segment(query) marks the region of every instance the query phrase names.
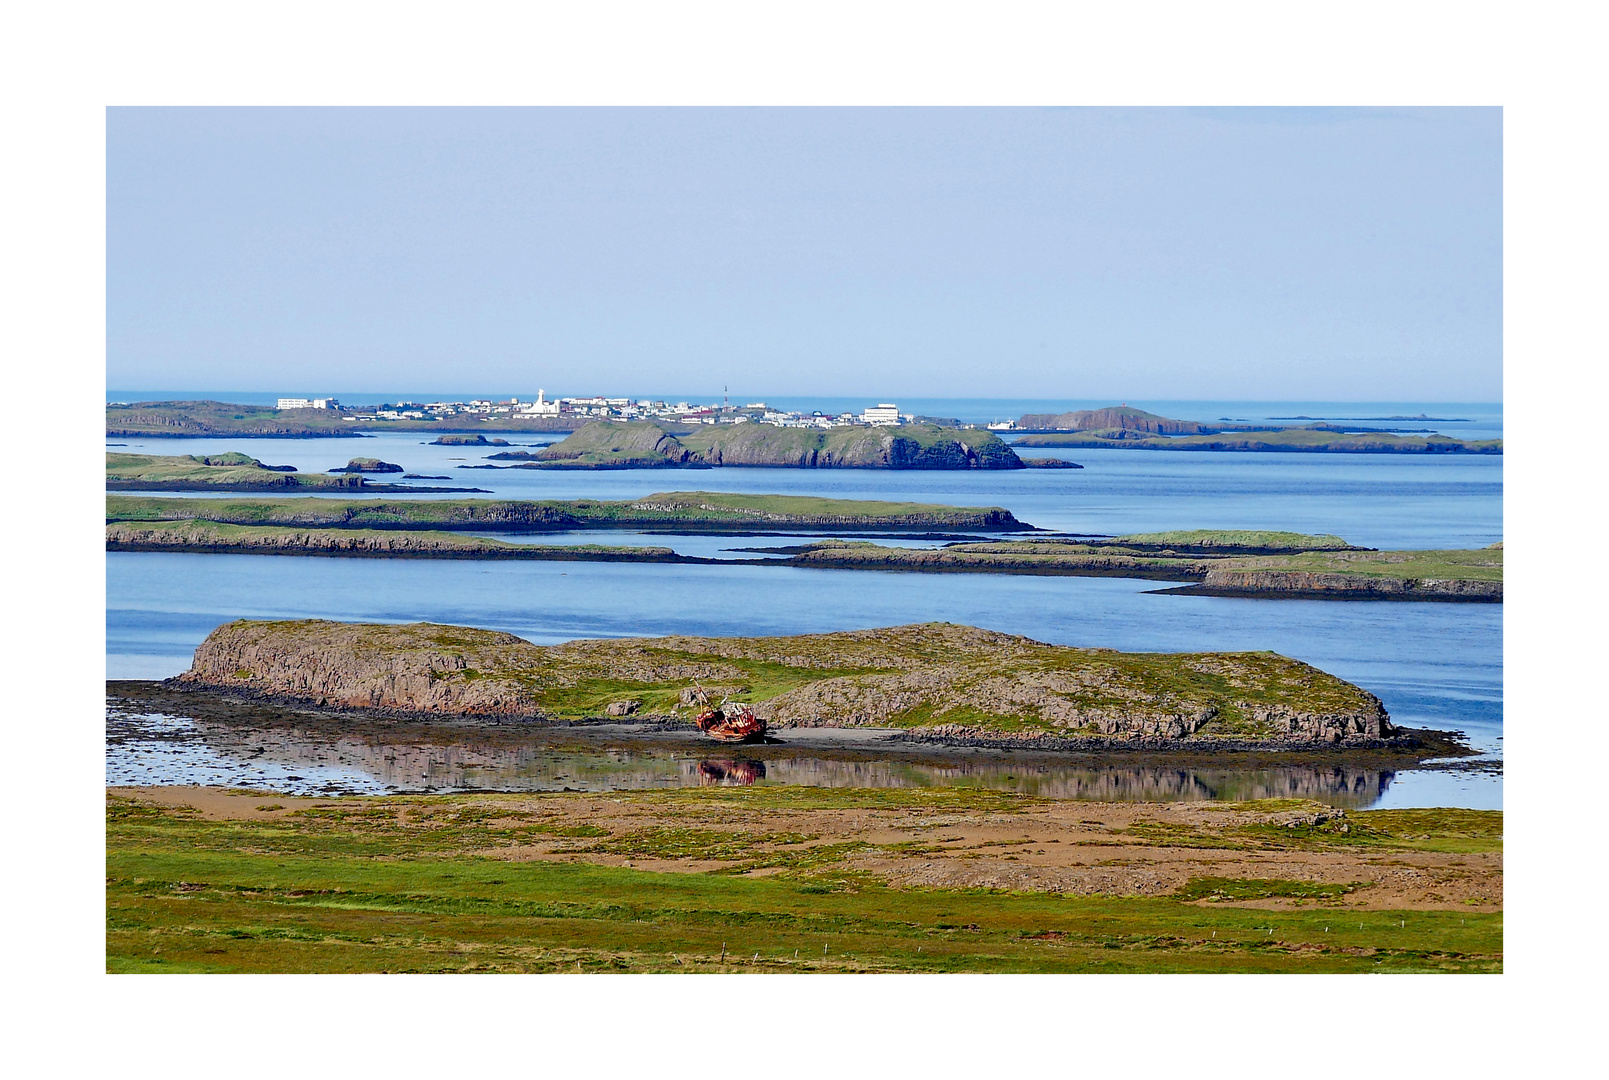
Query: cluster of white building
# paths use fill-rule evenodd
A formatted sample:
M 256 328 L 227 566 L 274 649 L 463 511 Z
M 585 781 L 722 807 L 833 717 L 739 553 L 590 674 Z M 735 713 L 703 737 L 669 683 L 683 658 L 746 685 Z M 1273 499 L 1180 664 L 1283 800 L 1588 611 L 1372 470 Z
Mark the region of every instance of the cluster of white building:
M 534 401 L 477 399 L 469 401 L 400 402 L 376 408 L 371 415 L 380 420 L 427 419 L 466 415 L 547 418 L 570 417 L 624 421 L 650 419 L 681 423 L 762 423 L 785 427 L 828 428 L 853 425 L 894 426 L 914 421 L 913 415 L 901 413 L 895 403 L 879 403 L 860 412 L 824 413 L 818 410 L 808 413 L 772 409 L 762 401 L 735 406 L 725 402 L 707 405 L 623 397 L 565 397 L 549 400 L 540 388 Z M 278 409 L 341 409 L 335 398 L 279 398 Z M 361 414 L 342 417 L 352 423 L 367 418 L 365 410 L 347 409 Z

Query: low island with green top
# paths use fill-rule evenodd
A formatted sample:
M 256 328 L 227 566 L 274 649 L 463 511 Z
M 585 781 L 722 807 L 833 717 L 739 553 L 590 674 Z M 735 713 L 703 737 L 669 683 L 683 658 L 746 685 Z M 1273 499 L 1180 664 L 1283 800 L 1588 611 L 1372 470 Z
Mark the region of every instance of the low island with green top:
M 107 522 L 147 522 L 203 520 L 232 525 L 343 528 L 525 532 L 620 529 L 751 534 L 782 529 L 891 532 L 1025 532 L 1033 529 L 1001 507 L 958 507 L 939 504 L 699 491 L 659 492 L 628 500 L 516 500 L 460 499 L 407 500 L 308 498 L 245 499 L 215 498 L 170 498 L 108 495 Z
M 356 491 L 383 493 L 484 493 L 484 489 L 465 487 L 429 487 L 374 483 L 363 474 L 401 472 L 401 467 L 370 458 L 354 458 L 331 474 L 319 473 L 303 474 L 288 466 L 269 466 L 248 455 L 235 452 L 212 455 L 154 455 L 106 452 L 106 490 L 111 491 Z
M 1293 746 L 1380 746 L 1408 736 L 1394 728 L 1378 698 L 1350 683 L 1277 653 L 1128 653 L 1107 649 L 1057 646 L 976 627 L 939 623 L 783 637 L 593 639 L 540 647 L 508 633 L 449 625 L 240 620 L 216 628 L 197 650 L 190 670 L 170 681 L 174 685 L 393 716 L 548 721 L 610 716 L 656 717 L 691 730 L 691 716 L 708 694 L 747 702 L 774 728 L 892 728 L 943 739 L 1058 747 L 1155 749 L 1155 742 L 1200 749 Z
M 1010 444 L 1016 448 L 1116 449 L 1241 452 L 1502 454 L 1502 440 L 1455 439 L 1426 429 L 1390 429 L 1371 424 L 1319 422 L 1298 426 L 1227 423 L 1212 424 L 1169 418 L 1126 405 L 1058 414 L 1027 414 L 1013 425 L 1024 433 Z
M 712 559 L 680 555 L 668 547 L 628 545 L 539 545 L 463 533 L 534 533 L 581 530 L 624 530 L 752 536 L 800 531 L 884 536 L 1027 532 L 1033 529 L 999 507 L 970 508 L 787 496 L 684 492 L 654 494 L 638 500 L 529 502 L 486 500 L 193 499 L 108 495 L 106 545 L 109 551 L 127 551 L 365 557 L 748 564 L 802 569 L 937 573 L 984 573 L 1133 578 L 1179 583 L 1170 593 L 1270 599 L 1380 600 L 1502 602 L 1502 543 L 1474 550 L 1376 551 L 1351 545 L 1338 536 L 1263 530 L 1187 530 L 1098 538 L 952 539 L 940 547 L 912 548 L 855 539 L 825 539 L 790 545 L 735 549 L 759 559 Z

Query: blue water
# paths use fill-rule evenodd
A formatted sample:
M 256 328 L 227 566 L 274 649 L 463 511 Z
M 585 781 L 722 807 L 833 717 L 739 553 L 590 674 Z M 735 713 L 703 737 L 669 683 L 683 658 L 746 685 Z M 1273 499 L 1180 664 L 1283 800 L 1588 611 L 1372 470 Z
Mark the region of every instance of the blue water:
M 480 487 L 498 497 L 529 499 L 629 499 L 663 491 L 706 490 L 924 502 L 966 506 L 1003 506 L 1034 527 L 1066 532 L 1115 534 L 1183 528 L 1264 528 L 1338 534 L 1354 544 L 1384 548 L 1479 547 L 1502 539 L 1502 456 L 1330 455 L 1118 450 L 1024 451 L 1028 455 L 1064 457 L 1086 466 L 1081 470 L 939 471 L 825 470 L 752 468 L 567 471 L 523 469 L 458 469 L 459 465 L 489 464 L 485 457 L 503 448 L 431 446 L 416 434 L 386 433 L 365 440 L 125 439 L 116 449 L 123 452 L 211 454 L 240 449 L 270 464 L 290 464 L 305 472 L 325 471 L 361 454 L 398 464 L 410 472 L 450 477 L 449 481 L 407 481 L 424 486 Z M 536 440 L 512 439 L 523 446 Z
M 1061 644 L 1172 651 L 1271 649 L 1306 661 L 1376 693 L 1399 724 L 1464 730 L 1477 748 L 1500 758 L 1503 732 L 1502 605 L 1248 600 L 1155 595 L 1156 582 L 1083 578 L 875 573 L 778 567 L 446 562 L 116 553 L 107 559 L 107 666 L 109 678 L 162 678 L 186 669 L 193 649 L 223 621 L 244 617 L 447 622 L 506 630 L 538 643 L 599 636 L 791 634 L 942 620 L 974 624 Z M 1085 469 L 998 472 L 739 469 L 584 472 L 455 470 L 457 464 L 478 464 L 491 448 L 431 447 L 418 434 L 386 433 L 367 440 L 123 440 L 130 450 L 163 453 L 247 452 L 265 461 L 320 472 L 361 453 L 516 498 L 633 498 L 664 490 L 709 490 L 1004 506 L 1032 525 L 1065 532 L 1109 534 L 1179 528 L 1274 528 L 1335 534 L 1367 547 L 1479 547 L 1502 539 L 1502 458 L 1110 451 L 1059 452 Z M 1501 806 L 1501 776 L 1417 771 L 1394 774 L 1375 805 Z M 618 532 L 521 539 L 661 545 L 705 558 L 788 541 Z M 1366 416 L 1424 412 L 1441 417 L 1483 416 L 1501 432 L 1501 413 L 1486 407 L 1411 404 L 1288 408 L 1311 415 Z M 1248 417 L 1251 411 L 1218 404 L 1169 415 Z
M 558 563 L 488 563 L 115 553 L 108 556 L 108 678 L 161 678 L 186 669 L 193 648 L 217 625 L 232 618 L 320 618 L 367 621 L 433 621 L 501 629 L 541 644 L 577 638 L 669 634 L 734 635 L 818 632 L 938 620 L 979 625 L 1059 644 L 1165 651 L 1273 649 L 1360 684 L 1381 697 L 1394 719 L 1406 725 L 1464 729 L 1480 749 L 1500 753 L 1502 732 L 1501 607 L 1497 605 L 1264 601 L 1151 594 L 1156 582 L 1105 579 L 875 573 L 771 567 Z M 1425 774 L 1435 805 L 1496 805 L 1502 785 L 1496 778 L 1455 779 L 1469 789 L 1456 797 L 1442 788 L 1454 779 Z

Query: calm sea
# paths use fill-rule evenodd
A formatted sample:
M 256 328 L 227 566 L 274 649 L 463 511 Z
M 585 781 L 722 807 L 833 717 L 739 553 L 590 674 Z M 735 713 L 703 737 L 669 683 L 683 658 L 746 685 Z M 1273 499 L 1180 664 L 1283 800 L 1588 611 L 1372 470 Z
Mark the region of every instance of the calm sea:
M 1381 697 L 1398 723 L 1465 730 L 1478 749 L 1502 757 L 1502 605 L 1267 601 L 1154 595 L 1158 583 L 1129 580 L 850 572 L 777 567 L 443 562 L 116 553 L 107 558 L 107 677 L 160 678 L 183 671 L 195 646 L 220 622 L 243 617 L 447 622 L 506 630 L 541 644 L 586 637 L 676 633 L 730 635 L 813 632 L 942 620 L 974 624 L 1055 643 L 1166 651 L 1274 649 L 1357 683 Z M 467 469 L 491 450 L 428 446 L 420 435 L 395 433 L 364 440 L 111 440 L 154 454 L 245 451 L 267 462 L 320 472 L 361 453 L 511 498 L 628 498 L 666 490 L 762 492 L 1002 506 L 1041 529 L 1100 534 L 1192 527 L 1277 528 L 1330 533 L 1373 547 L 1476 547 L 1502 539 L 1502 458 L 1105 451 L 1057 452 L 1085 469 L 947 473 L 759 469 L 651 470 L 586 473 Z M 1500 807 L 1501 776 L 1421 770 L 1335 781 L 1341 805 Z M 1492 407 L 1416 403 L 1234 407 L 1234 403 L 1178 403 L 1153 411 L 1206 419 L 1284 415 L 1469 417 L 1500 436 L 1502 414 Z M 136 737 L 109 742 L 108 776 L 148 781 L 206 776 Z M 1156 776 L 1133 781 L 1137 797 L 1243 797 L 1246 790 L 1274 791 L 1282 781 L 1227 775 L 1208 782 Z M 962 782 L 893 765 L 869 781 L 867 771 L 797 761 L 773 763 L 760 782 L 845 775 L 863 782 Z M 560 760 L 532 751 L 511 780 L 507 769 L 422 786 L 544 786 Z M 713 555 L 755 542 L 742 539 L 588 533 L 590 542 L 666 544 L 686 554 Z M 695 761 L 674 756 L 624 771 L 594 760 L 593 774 L 708 780 Z M 1112 794 L 1116 773 L 1092 777 L 1087 764 L 1035 781 L 1035 790 Z M 224 770 L 231 782 L 307 774 L 306 746 L 264 774 Z M 360 753 L 342 774 L 346 790 L 382 783 Z M 965 782 L 1024 783 L 1004 767 L 971 774 Z M 962 416 L 980 403 L 953 402 L 932 414 Z M 566 757 L 565 782 L 587 770 Z M 1045 402 L 1026 402 L 1022 411 L 1049 411 Z

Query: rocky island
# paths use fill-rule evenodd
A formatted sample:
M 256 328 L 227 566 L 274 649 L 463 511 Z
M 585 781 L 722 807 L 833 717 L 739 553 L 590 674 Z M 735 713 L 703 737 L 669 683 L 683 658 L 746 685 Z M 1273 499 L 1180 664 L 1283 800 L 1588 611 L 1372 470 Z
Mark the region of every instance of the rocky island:
M 197 401 L 160 401 L 129 403 L 109 403 L 106 407 L 106 435 L 120 437 L 157 437 L 190 438 L 226 436 L 260 438 L 301 438 L 362 437 L 363 433 L 342 422 L 340 415 L 329 410 L 302 409 L 280 410 L 270 407 L 201 400 Z
M 1197 532 L 1198 544 L 1171 546 L 1148 542 L 1144 536 L 1087 541 L 1048 539 L 957 542 L 937 548 L 901 548 L 860 541 L 827 540 L 785 549 L 760 549 L 789 555 L 786 565 L 821 568 L 946 573 L 993 573 L 1132 578 L 1189 583 L 1162 593 L 1264 599 L 1379 600 L 1462 602 L 1503 602 L 1503 558 L 1501 544 L 1477 550 L 1381 551 L 1354 548 L 1333 537 L 1308 537 L 1313 546 L 1301 546 L 1300 534 L 1248 534 L 1242 543 L 1210 542 L 1211 532 Z
M 954 532 L 1021 532 L 1033 529 L 1000 507 L 957 507 L 932 504 L 694 491 L 654 493 L 635 500 L 345 500 L 324 498 L 254 499 L 200 499 L 108 496 L 107 522 L 170 522 L 200 520 L 237 526 L 406 530 L 410 529 L 518 532 L 624 529 L 747 534 L 785 529 L 905 533 Z
M 106 551 L 211 554 L 241 554 L 381 558 L 617 562 L 708 564 L 720 560 L 683 556 L 666 547 L 635 545 L 546 545 L 515 543 L 445 531 L 346 528 L 320 529 L 240 526 L 199 520 L 148 523 L 112 522 L 106 527 Z
M 581 641 L 539 647 L 507 633 L 438 624 L 354 624 L 316 620 L 261 622 L 239 620 L 219 627 L 197 648 L 192 666 L 169 685 L 373 715 L 539 722 L 625 715 L 683 723 L 696 687 L 750 703 L 774 728 L 897 728 L 919 738 L 1053 749 L 1154 749 L 1160 744 L 1206 749 L 1336 746 L 1376 747 L 1409 737 L 1394 727 L 1376 696 L 1316 668 L 1273 653 L 1144 654 L 1058 646 L 974 627 L 942 623 L 787 637 L 725 638 L 672 637 Z
M 369 473 L 373 474 L 404 473 L 403 466 L 373 458 L 361 457 L 350 459 L 347 465 L 343 467 L 332 468 L 330 472 L 334 474 L 346 473 L 351 474 Z
M 1203 423 L 1168 418 L 1128 406 L 1056 414 L 1024 414 L 1017 423 L 1017 429 L 1028 432 L 1011 444 L 1022 448 L 1102 448 L 1268 452 L 1386 453 L 1461 453 L 1502 454 L 1502 440 L 1462 440 L 1432 433 L 1402 435 L 1381 429 L 1324 423 L 1293 427 Z
M 1380 600 L 1502 602 L 1503 554 L 1501 543 L 1477 550 L 1383 551 L 1355 547 L 1336 536 L 1248 530 L 1190 530 L 1103 538 L 957 539 L 937 548 L 910 548 L 850 539 L 829 539 L 787 546 L 736 549 L 770 557 L 751 560 L 711 560 L 638 545 L 532 545 L 457 534 L 464 531 L 534 532 L 593 528 L 757 536 L 779 530 L 937 536 L 970 531 L 1010 532 L 1031 530 L 1004 510 L 774 496 L 666 493 L 631 502 L 500 502 L 488 500 L 383 501 L 170 499 L 108 496 L 106 550 L 357 557 L 704 563 L 713 561 L 806 569 L 1138 578 L 1182 584 L 1160 592 L 1268 599 Z
M 910 424 L 893 427 L 788 428 L 757 423 L 706 425 L 680 432 L 657 422 L 591 422 L 560 442 L 537 452 L 534 461 L 514 468 L 618 468 L 747 466 L 809 468 L 966 469 L 1015 469 L 1025 467 L 1016 454 L 993 433 L 981 430 L 948 428 L 930 424 Z

